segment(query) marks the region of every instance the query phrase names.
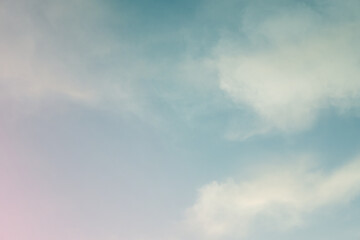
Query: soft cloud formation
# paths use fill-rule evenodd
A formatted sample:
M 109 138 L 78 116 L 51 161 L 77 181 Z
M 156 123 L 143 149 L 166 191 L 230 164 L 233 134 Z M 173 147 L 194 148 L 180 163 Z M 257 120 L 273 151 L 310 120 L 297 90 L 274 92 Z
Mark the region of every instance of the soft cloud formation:
M 48 17 L 43 15 L 48 14 L 48 12 L 55 3 L 46 3 L 40 8 L 35 8 L 36 2 L 30 3 L 19 1 L 16 3 L 9 1 L 2 2 L 2 10 L 0 14 L 1 21 L 0 30 L 2 37 L 0 42 L 1 56 L 0 61 L 1 65 L 0 82 L 5 94 L 21 97 L 38 97 L 57 94 L 65 95 L 71 98 L 87 101 L 92 98 L 91 92 L 78 86 L 72 77 L 71 71 L 67 68 L 65 63 L 60 60 L 56 52 L 50 53 L 57 46 L 50 46 L 57 44 L 50 36 L 51 32 L 46 30 L 47 24 L 62 24 L 62 20 L 66 18 L 65 14 Z M 41 15 L 35 18 L 35 9 L 39 10 Z M 57 22 L 53 21 L 57 18 L 61 18 Z
M 149 72 L 149 67 L 144 67 L 145 64 L 134 56 L 129 47 L 125 47 L 126 43 L 118 40 L 116 35 L 110 34 L 110 26 L 118 24 L 119 19 L 115 20 L 109 13 L 109 9 L 96 0 L 88 1 L 79 0 L 73 1 L 10 1 L 6 0 L 1 2 L 0 17 L 0 52 L 0 81 L 1 107 L 5 109 L 9 108 L 9 104 L 14 113 L 22 113 L 31 111 L 49 103 L 69 102 L 82 105 L 119 112 L 124 112 L 137 115 L 142 114 L 142 103 L 138 89 L 130 82 Z
M 255 178 L 245 181 L 236 181 L 232 179 L 221 183 L 215 181 L 200 188 L 196 202 L 187 212 L 187 224 L 193 229 L 202 234 L 207 238 L 245 237 L 249 232 L 254 231 L 260 226 L 280 230 L 284 230 L 302 225 L 306 216 L 325 207 L 344 204 L 353 199 L 360 193 L 360 157 L 344 166 L 329 173 L 317 170 L 304 163 L 296 165 L 280 166 L 263 169 Z
M 238 43 L 233 39 L 224 38 L 218 47 L 216 62 L 221 89 L 229 95 L 233 101 L 240 105 L 249 107 L 258 117 L 262 129 L 275 129 L 287 132 L 292 132 L 307 129 L 313 124 L 322 109 L 333 108 L 341 110 L 358 107 L 360 98 L 360 71 L 358 65 L 360 58 L 360 50 L 357 44 L 360 40 L 360 19 L 351 15 L 351 9 L 360 7 L 355 3 L 346 5 L 334 0 L 332 3 L 323 4 L 319 9 L 309 7 L 304 4 L 296 4 L 289 7 L 281 7 L 271 6 L 275 11 L 266 11 L 258 6 L 249 7 L 243 19 L 241 30 L 245 39 Z M 349 14 L 345 15 L 339 14 L 344 8 Z M 263 133 L 263 131 L 253 130 L 254 134 Z M 338 11 L 334 11 L 337 5 Z

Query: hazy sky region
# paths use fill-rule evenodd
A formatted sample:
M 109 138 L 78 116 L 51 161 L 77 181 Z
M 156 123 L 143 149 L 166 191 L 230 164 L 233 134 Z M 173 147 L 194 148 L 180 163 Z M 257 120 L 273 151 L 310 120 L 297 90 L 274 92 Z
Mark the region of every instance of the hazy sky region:
M 352 240 L 360 237 L 360 0 L 100 0 L 0 0 L 0 239 L 13 240 L 290 240 Z

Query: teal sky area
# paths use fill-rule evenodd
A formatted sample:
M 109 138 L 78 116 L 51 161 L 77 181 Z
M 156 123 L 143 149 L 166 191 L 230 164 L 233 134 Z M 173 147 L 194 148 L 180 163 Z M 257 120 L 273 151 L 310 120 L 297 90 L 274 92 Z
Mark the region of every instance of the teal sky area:
M 359 156 L 360 138 L 359 110 L 360 96 L 360 27 L 360 1 L 320 0 L 304 1 L 286 0 L 199 0 L 193 1 L 131 0 L 17 0 L 0 0 L 0 239 L 25 240 L 286 240 L 356 239 L 360 237 L 360 160 Z

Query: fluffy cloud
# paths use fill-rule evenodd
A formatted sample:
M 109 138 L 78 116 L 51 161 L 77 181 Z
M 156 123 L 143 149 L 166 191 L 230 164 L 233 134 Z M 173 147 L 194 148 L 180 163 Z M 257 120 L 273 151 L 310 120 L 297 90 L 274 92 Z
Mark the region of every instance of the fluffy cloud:
M 345 7 L 337 1 L 333 1 L 332 4 L 326 4 L 318 10 L 299 4 L 286 8 L 282 7 L 271 13 L 264 12 L 261 16 L 263 9 L 251 7 L 244 16 L 241 30 L 245 39 L 238 43 L 234 40 L 224 39 L 218 46 L 216 62 L 221 89 L 229 95 L 233 101 L 240 105 L 249 107 L 259 118 L 263 129 L 275 129 L 287 132 L 299 131 L 309 128 L 314 122 L 322 109 L 335 108 L 340 110 L 358 107 L 360 98 L 360 71 L 358 65 L 360 61 L 360 49 L 357 44 L 360 40 L 359 19 L 355 17 L 339 17 L 342 8 L 350 14 L 344 16 L 351 16 L 351 8 L 359 8 L 358 4 L 350 4 Z M 335 6 L 338 6 L 338 12 L 334 11 Z
M 301 164 L 289 166 L 280 166 L 262 170 L 255 178 L 245 181 L 228 180 L 222 183 L 216 181 L 202 187 L 199 191 L 197 201 L 187 212 L 187 224 L 208 238 L 245 237 L 259 225 L 281 230 L 289 229 L 296 226 L 300 226 L 306 216 L 324 207 L 344 204 L 358 195 L 360 191 L 360 157 L 353 161 L 334 171 L 329 173 L 317 170 L 307 164 Z

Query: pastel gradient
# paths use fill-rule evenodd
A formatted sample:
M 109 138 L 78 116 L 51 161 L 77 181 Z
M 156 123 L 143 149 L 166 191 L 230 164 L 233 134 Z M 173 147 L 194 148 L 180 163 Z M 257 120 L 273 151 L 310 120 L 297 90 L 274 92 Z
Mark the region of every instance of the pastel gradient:
M 360 69 L 360 2 L 356 0 L 223 0 L 172 0 L 0 0 L 0 240 L 281 240 L 358 239 L 360 235 Z

